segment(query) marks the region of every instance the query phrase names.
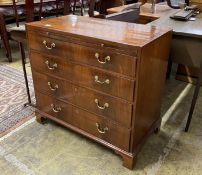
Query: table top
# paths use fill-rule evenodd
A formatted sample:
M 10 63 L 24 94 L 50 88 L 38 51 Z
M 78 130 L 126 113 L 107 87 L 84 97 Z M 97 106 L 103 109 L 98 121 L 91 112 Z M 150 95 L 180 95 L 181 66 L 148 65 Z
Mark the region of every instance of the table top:
M 187 36 L 191 37 L 202 38 L 202 14 L 200 14 L 196 16 L 196 20 L 194 21 L 180 21 L 174 20 L 170 18 L 170 15 L 167 15 L 163 17 L 159 18 L 159 19 L 147 24 L 147 25 L 152 26 L 165 27 L 169 27 L 174 30 L 173 31 L 174 35 Z
M 171 30 L 167 28 L 157 28 L 152 26 L 140 25 L 142 24 L 126 23 L 117 21 L 113 21 L 105 19 L 92 18 L 71 15 L 65 16 L 53 18 L 37 22 L 27 23 L 27 29 L 33 28 L 33 30 L 43 30 L 49 32 L 53 31 L 59 33 L 57 34 L 65 35 L 68 33 L 69 36 L 78 37 L 85 37 L 93 39 L 97 39 L 108 42 L 113 43 L 118 43 L 125 46 L 134 46 L 141 47 L 145 45 L 154 40 L 160 36 L 165 34 L 166 32 L 170 32 Z
M 6 7 L 9 6 L 7 7 L 13 6 L 13 3 L 1 3 L 0 1 L 0 7 Z M 16 5 L 21 6 L 21 5 L 25 5 L 25 0 L 18 0 L 16 3 Z M 57 0 L 43 0 L 43 3 L 51 2 L 55 2 Z M 40 3 L 40 0 L 34 0 L 34 2 L 35 4 Z
M 143 5 L 142 5 L 140 9 L 140 16 L 151 17 L 149 18 L 154 18 L 154 21 L 150 22 L 151 23 L 146 24 L 147 26 L 166 27 L 172 28 L 174 35 L 186 36 L 193 37 L 202 38 L 202 14 L 197 15 L 195 21 L 179 21 L 171 19 L 170 16 L 180 10 L 178 9 L 173 9 L 168 6 L 164 4 L 156 4 L 156 9 L 155 13 L 152 13 L 150 12 L 151 4 L 147 3 Z M 117 7 L 106 10 L 110 13 L 114 13 L 122 11 L 124 7 L 122 5 L 121 7 Z
M 156 11 L 153 13 L 151 13 L 151 3 L 145 3 L 144 5 L 140 6 L 140 16 L 144 16 L 149 17 L 156 19 L 160 18 L 160 17 L 164 16 L 169 13 L 173 13 L 179 11 L 178 9 L 173 9 L 168 6 L 169 5 L 161 4 L 156 4 Z M 129 4 L 131 5 L 126 5 L 112 8 L 108 9 L 107 8 L 107 12 L 110 13 L 108 14 L 115 13 L 123 11 L 124 8 L 129 7 L 133 4 Z

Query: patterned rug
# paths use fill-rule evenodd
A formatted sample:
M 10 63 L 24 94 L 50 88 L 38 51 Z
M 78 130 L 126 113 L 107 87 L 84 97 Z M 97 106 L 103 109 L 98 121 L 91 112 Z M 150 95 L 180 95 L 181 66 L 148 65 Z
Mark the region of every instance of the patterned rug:
M 0 137 L 4 136 L 6 134 L 19 126 L 34 116 L 33 115 L 34 109 L 29 106 L 24 108 L 23 104 L 27 102 L 27 97 L 24 79 L 23 73 L 19 71 L 4 64 L 0 64 Z M 28 76 L 29 83 L 30 87 L 31 95 L 33 103 L 35 103 L 34 96 L 33 85 L 31 76 Z

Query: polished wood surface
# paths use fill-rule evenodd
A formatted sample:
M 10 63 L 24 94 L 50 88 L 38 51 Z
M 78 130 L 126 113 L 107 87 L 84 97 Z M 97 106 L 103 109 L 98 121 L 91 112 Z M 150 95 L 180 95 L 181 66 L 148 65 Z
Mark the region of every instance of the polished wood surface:
M 34 21 L 30 26 L 28 23 L 29 29 L 33 28 L 33 31 L 37 31 L 39 28 L 42 32 L 46 32 L 46 36 L 51 35 L 51 32 L 54 31 L 61 35 L 70 34 L 66 37 L 74 37 L 77 39 L 84 38 L 89 39 L 89 42 L 93 40 L 95 41 L 93 42 L 101 47 L 103 43 L 105 47 L 111 47 L 115 49 L 130 50 L 133 48 L 132 52 L 136 52 L 137 48 L 135 47 L 142 47 L 147 44 L 152 40 L 154 40 L 169 30 L 168 28 L 158 28 L 150 26 L 145 26 L 136 24 L 136 25 L 129 23 L 125 23 L 116 21 L 102 20 L 103 19 L 85 18 L 79 16 L 70 15 L 64 16 L 47 20 L 43 20 L 39 23 Z M 65 40 L 66 36 L 64 36 L 62 40 Z M 96 32 L 94 32 L 94 28 L 96 28 Z M 102 29 L 104 25 L 105 30 Z
M 129 128 L 131 126 L 132 104 L 122 100 L 97 92 L 91 90 L 87 88 L 81 87 L 77 85 L 71 83 L 62 79 L 54 78 L 54 77 L 35 72 L 33 72 L 33 76 L 35 80 L 35 89 L 39 90 L 43 92 L 54 96 L 61 99 L 66 102 L 68 102 L 99 115 L 104 116 L 102 117 L 110 118 L 122 125 L 123 125 Z M 108 103 L 109 107 L 103 110 L 99 108 L 97 103 L 95 103 L 95 99 L 97 99 L 99 103 L 99 105 L 103 106 L 103 104 Z M 88 99 L 88 103 L 86 103 L 85 99 Z M 127 116 L 123 118 L 122 116 Z
M 118 53 L 117 50 L 109 48 L 110 47 L 99 47 L 102 45 L 100 45 L 95 49 L 93 44 L 80 45 L 79 40 L 77 43 L 74 39 L 70 42 L 64 42 L 53 36 L 50 38 L 43 35 L 39 35 L 37 36 L 33 33 L 32 35 L 30 32 L 29 38 L 32 42 L 29 47 L 33 49 L 33 50 L 37 50 L 43 53 L 49 54 L 52 55 L 52 54 L 63 57 L 64 58 L 69 59 L 73 62 L 81 63 L 82 64 L 86 64 L 115 72 L 133 77 L 135 77 L 134 73 L 136 68 L 136 59 L 134 59 L 138 56 L 133 56 L 127 55 L 124 53 Z M 49 46 L 51 43 L 55 43 L 56 47 L 55 49 L 51 50 L 46 49 L 45 44 L 44 46 L 43 41 L 46 41 Z M 66 52 L 66 50 L 70 50 L 70 52 Z
M 68 16 L 27 24 L 27 35 L 29 43 L 29 51 L 36 97 L 37 107 L 37 119 L 40 123 L 44 118 L 48 118 L 57 122 L 112 149 L 123 158 L 123 165 L 132 170 L 138 152 L 142 146 L 147 137 L 159 127 L 161 121 L 160 117 L 161 101 L 163 90 L 168 56 L 171 39 L 171 30 L 166 28 L 160 29 L 155 27 L 142 25 L 88 18 L 84 17 Z
M 102 90 L 103 92 L 129 101 L 133 101 L 133 95 L 134 81 L 133 79 L 129 79 L 129 77 L 119 77 L 121 76 L 110 72 L 108 72 L 103 70 L 99 70 L 81 65 L 77 64 L 73 64 L 64 60 L 55 59 L 55 58 L 49 56 L 43 57 L 45 56 L 41 55 L 38 56 L 37 55 L 37 53 L 31 52 L 30 53 L 31 56 L 37 56 L 37 57 L 34 58 L 37 58 L 30 61 L 33 63 L 33 67 L 38 71 L 42 72 L 46 72 L 52 75 L 55 75 L 63 77 L 65 79 L 74 83 L 79 82 L 79 85 L 84 86 L 98 90 Z M 58 66 L 54 68 L 54 65 Z
M 124 150 L 127 151 L 129 150 L 129 145 L 130 129 L 125 128 L 119 125 L 114 124 L 114 123 L 109 120 L 100 117 L 87 112 L 86 111 L 63 102 L 54 98 L 42 94 L 38 92 L 36 92 L 37 105 L 38 109 L 47 113 L 48 114 L 68 123 L 93 135 L 119 147 Z M 53 107 L 49 104 L 53 104 L 55 108 L 61 108 L 61 111 L 57 112 L 53 112 Z M 102 133 L 98 132 L 98 128 L 100 131 L 105 130 L 102 128 L 106 128 L 107 127 L 106 133 Z M 96 124 L 100 124 L 97 127 Z

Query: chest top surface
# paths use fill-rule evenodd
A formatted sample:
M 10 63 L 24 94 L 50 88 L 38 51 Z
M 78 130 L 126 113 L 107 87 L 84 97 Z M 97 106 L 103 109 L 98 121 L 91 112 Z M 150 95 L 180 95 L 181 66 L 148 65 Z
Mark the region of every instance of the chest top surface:
M 49 32 L 55 32 L 58 34 L 65 35 L 67 34 L 73 37 L 77 36 L 78 37 L 94 38 L 111 42 L 120 43 L 125 45 L 142 47 L 153 40 L 170 31 L 170 28 L 160 28 L 152 26 L 148 26 L 137 24 L 122 22 L 94 18 L 82 17 L 73 15 L 64 16 L 35 22 L 29 23 L 26 25 L 28 31 L 31 30 L 38 30 L 38 29 Z

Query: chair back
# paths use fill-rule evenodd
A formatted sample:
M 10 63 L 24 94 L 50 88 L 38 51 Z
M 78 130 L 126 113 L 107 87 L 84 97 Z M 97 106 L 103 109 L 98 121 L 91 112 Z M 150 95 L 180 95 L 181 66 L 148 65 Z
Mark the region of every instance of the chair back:
M 36 5 L 39 8 L 35 8 L 35 6 L 34 0 L 25 0 L 25 14 L 26 22 L 30 22 L 34 21 L 35 10 L 37 9 L 38 13 L 37 11 L 38 15 L 38 19 L 41 20 L 42 14 L 43 0 L 39 0 L 37 4 Z M 18 7 L 16 3 L 16 0 L 13 0 L 13 5 L 14 13 L 16 21 L 16 24 L 18 28 L 19 26 L 19 18 Z
M 119 21 L 134 23 L 136 23 L 138 20 L 139 18 L 140 10 L 139 8 L 137 9 L 132 9 L 116 13 L 108 15 L 105 16 L 105 19 Z

